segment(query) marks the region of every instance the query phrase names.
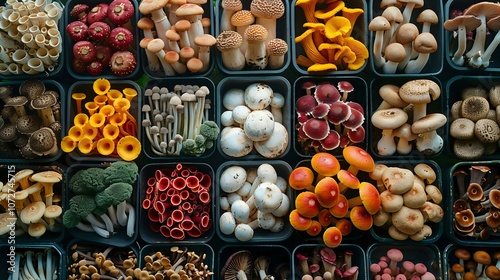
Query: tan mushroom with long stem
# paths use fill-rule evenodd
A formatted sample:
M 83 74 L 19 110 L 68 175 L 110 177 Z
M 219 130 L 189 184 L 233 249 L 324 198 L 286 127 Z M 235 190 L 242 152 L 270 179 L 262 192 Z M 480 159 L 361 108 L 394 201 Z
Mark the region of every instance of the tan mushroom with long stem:
M 405 68 L 408 62 L 411 58 L 411 55 L 413 51 L 413 43 L 419 34 L 418 28 L 415 24 L 411 23 L 406 23 L 401 25 L 397 31 L 397 34 L 395 34 L 395 41 L 403 45 L 405 49 L 406 55 L 404 60 L 398 64 L 398 70 L 401 71 Z
M 169 0 L 146 0 L 141 2 L 139 5 L 139 9 L 142 14 L 147 15 L 151 14 L 151 17 L 154 23 L 157 33 L 158 38 L 162 40 L 166 46 L 168 45 L 168 41 L 165 36 L 167 30 L 171 29 L 171 25 L 168 18 L 163 9 L 167 4 Z
M 23 190 L 28 188 L 30 184 L 29 183 L 29 176 L 33 174 L 35 170 L 31 169 L 27 169 L 27 168 L 19 171 L 15 174 L 14 175 L 14 182 L 19 182 L 19 184 Z
M 371 20 L 368 27 L 370 31 L 375 32 L 375 36 L 373 46 L 374 63 L 377 68 L 381 67 L 385 64 L 385 60 L 382 55 L 383 46 L 384 38 L 384 33 L 390 29 L 391 25 L 389 21 L 385 17 L 377 16 Z
M 443 25 L 446 30 L 453 32 L 457 31 L 457 39 L 458 45 L 457 49 L 451 58 L 453 63 L 458 66 L 462 66 L 465 63 L 464 56 L 467 46 L 467 32 L 474 30 L 481 25 L 481 20 L 473 15 L 461 15 L 454 18 L 446 20 Z
M 413 133 L 411 130 L 411 125 L 407 123 L 406 123 L 394 130 L 394 136 L 399 138 L 398 139 L 396 146 L 396 150 L 400 155 L 408 154 L 412 151 L 413 147 L 412 143 L 410 142 L 418 138 L 418 135 Z
M 44 126 L 48 126 L 54 122 L 55 122 L 55 117 L 51 107 L 58 103 L 57 98 L 54 96 L 50 94 L 44 94 L 31 101 L 31 107 L 36 110 L 39 111 L 39 115 L 42 119 Z
M 212 46 L 216 44 L 217 41 L 215 37 L 209 34 L 201 34 L 194 39 L 194 43 L 198 46 L 198 58 L 203 64 L 203 68 L 199 71 L 203 72 L 207 70 L 210 64 L 210 51 Z
M 487 21 L 487 26 L 489 30 L 497 32 L 495 36 L 488 46 L 485 50 L 482 56 L 482 67 L 486 68 L 487 67 L 489 66 L 490 60 L 494 52 L 497 48 L 500 43 L 500 31 L 500 15 L 497 16 Z
M 246 63 L 251 69 L 262 69 L 266 68 L 268 63 L 265 43 L 268 37 L 268 33 L 267 29 L 263 25 L 255 24 L 248 27 L 245 31 L 244 37 L 248 44 L 247 49 L 245 53 L 245 57 Z
M 384 53 L 384 54 L 386 61 L 382 67 L 382 72 L 386 74 L 394 74 L 398 68 L 399 63 L 403 62 L 406 58 L 406 53 L 405 48 L 402 44 L 395 42 L 396 43 L 391 43 L 385 48 Z
M 59 172 L 48 170 L 50 171 L 43 171 L 38 173 L 32 174 L 31 179 L 38 182 L 43 185 L 45 194 L 45 201 L 47 206 L 53 205 L 52 204 L 52 198 L 54 194 L 53 191 L 53 185 L 56 183 L 60 182 L 62 180 L 62 176 Z
M 432 101 L 440 97 L 441 91 L 439 85 L 435 82 L 431 80 L 427 79 L 418 79 L 416 80 L 412 80 L 407 82 L 400 87 L 399 93 L 402 100 L 410 104 L 413 104 L 413 123 L 426 115 L 426 105 Z
M 235 30 L 234 26 L 232 23 L 232 16 L 239 11 L 242 10 L 243 6 L 241 0 L 223 0 L 221 1 L 222 13 L 220 21 L 220 30 L 223 31 L 231 30 Z
M 380 155 L 385 156 L 391 155 L 395 153 L 396 149 L 396 145 L 393 134 L 393 130 L 405 124 L 408 119 L 407 114 L 402 109 L 396 108 L 387 109 L 379 110 L 373 113 L 371 120 L 372 124 L 376 127 L 382 130 L 382 135 L 381 139 L 377 143 L 377 150 Z
M 178 18 L 187 20 L 192 24 L 188 32 L 190 42 L 190 46 L 194 49 L 197 55 L 198 48 L 194 42 L 194 38 L 204 33 L 202 24 L 200 19 L 204 12 L 204 9 L 199 5 L 190 3 L 186 3 L 178 8 L 175 13 Z
M 426 65 L 429 59 L 431 53 L 435 53 L 438 47 L 436 38 L 429 32 L 421 33 L 415 38 L 415 40 L 413 43 L 413 48 L 418 54 L 417 58 L 409 61 L 405 68 L 405 73 L 409 74 L 413 74 L 420 73 Z
M 254 23 L 255 19 L 254 15 L 248 10 L 241 10 L 239 11 L 234 13 L 231 17 L 231 24 L 235 27 L 235 31 L 238 32 L 243 38 L 245 30 L 248 26 Z M 240 48 L 241 52 L 245 54 L 247 46 L 246 40 L 243 40 L 243 42 Z

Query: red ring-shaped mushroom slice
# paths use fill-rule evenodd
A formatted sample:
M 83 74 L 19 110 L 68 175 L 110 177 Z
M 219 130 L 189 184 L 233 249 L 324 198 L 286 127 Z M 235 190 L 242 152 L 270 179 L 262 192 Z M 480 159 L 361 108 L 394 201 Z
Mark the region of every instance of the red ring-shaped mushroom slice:
M 318 103 L 322 103 L 331 104 L 340 100 L 341 97 L 339 92 L 336 87 L 329 83 L 325 83 L 317 86 L 316 90 L 314 94 L 316 99 Z
M 309 119 L 303 126 L 303 130 L 306 136 L 313 140 L 321 140 L 326 138 L 330 132 L 328 122 L 323 120 L 313 119 Z
M 359 143 L 363 141 L 364 141 L 366 134 L 365 130 L 363 126 L 359 126 L 358 128 L 354 129 L 349 129 L 347 133 L 347 135 L 349 139 L 352 143 Z
M 339 101 L 334 103 L 330 104 L 330 109 L 328 114 L 327 117 L 329 121 L 330 122 L 336 125 L 337 125 L 344 122 L 344 121 L 348 120 L 351 114 L 351 107 L 349 107 L 346 103 Z
M 316 99 L 311 95 L 304 95 L 299 98 L 296 103 L 296 109 L 297 113 L 306 114 L 310 114 L 311 112 L 317 104 Z
M 311 115 L 315 118 L 317 118 L 321 119 L 328 115 L 329 109 L 330 111 L 330 107 L 329 105 L 324 103 L 321 103 L 314 107 L 314 108 L 311 113 Z
M 361 105 L 361 104 L 358 103 L 353 101 L 346 101 L 348 102 L 344 102 L 350 107 L 352 108 L 350 109 L 355 109 L 359 111 L 364 115 L 364 109 Z
M 337 148 L 340 144 L 340 135 L 337 131 L 333 130 L 330 130 L 330 132 L 326 138 L 322 140 L 320 140 L 321 147 L 325 150 L 332 150 Z
M 355 129 L 359 127 L 363 124 L 364 120 L 365 119 L 363 114 L 359 111 L 355 109 L 351 109 L 351 114 L 348 120 L 347 120 L 342 123 L 344 127 L 351 129 Z

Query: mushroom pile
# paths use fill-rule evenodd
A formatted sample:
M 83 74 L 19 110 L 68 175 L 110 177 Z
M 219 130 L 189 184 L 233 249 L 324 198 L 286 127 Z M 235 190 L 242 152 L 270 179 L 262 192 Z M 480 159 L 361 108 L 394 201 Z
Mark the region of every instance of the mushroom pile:
M 29 79 L 22 83 L 18 88 L 8 85 L 4 85 L 0 86 L 0 97 L 3 105 L 1 110 L 0 125 L 0 151 L 9 158 L 17 158 L 34 159 L 38 157 L 54 157 L 59 153 L 58 140 L 61 134 L 60 109 L 59 92 L 46 88 L 46 86 L 42 81 Z M 14 93 L 17 89 L 19 94 Z
M 422 262 L 415 263 L 409 260 L 405 260 L 405 254 L 399 249 L 393 248 L 389 250 L 377 260 L 371 260 L 376 262 L 371 263 L 369 267 L 371 276 L 371 279 L 411 279 L 432 280 L 436 280 L 436 276 L 428 270 L 428 267 Z M 462 279 L 461 277 L 456 279 Z
M 297 140 L 305 154 L 313 154 L 317 152 L 322 152 L 335 151 L 337 148 L 342 149 L 349 145 L 355 144 L 363 142 L 365 138 L 364 117 L 364 109 L 359 103 L 352 101 L 347 101 L 348 94 L 355 90 L 350 82 L 343 80 L 336 87 L 332 84 L 327 82 L 316 85 L 314 81 L 305 81 L 301 86 L 305 91 L 306 95 L 302 95 L 296 100 L 295 109 L 297 113 Z
M 474 238 L 480 240 L 486 240 L 490 238 L 490 234 L 496 233 L 500 224 L 500 180 L 496 178 L 498 171 L 497 166 L 470 165 L 472 166 L 463 166 L 453 171 L 453 214 L 453 225 L 454 233 L 460 237 L 465 239 Z
M 496 280 L 500 279 L 500 270 L 496 265 L 498 264 L 500 257 L 498 251 L 468 249 L 464 247 L 457 247 L 452 252 L 455 258 L 449 260 L 449 266 L 447 269 L 451 279 L 475 279 Z
M 374 170 L 369 174 L 371 178 L 377 182 L 377 186 L 380 192 L 381 209 L 373 215 L 374 226 L 387 230 L 389 237 L 396 240 L 405 240 L 409 238 L 414 241 L 420 241 L 432 236 L 434 234 L 429 223 L 437 223 L 441 222 L 444 216 L 444 212 L 440 205 L 443 197 L 436 180 L 436 172 L 431 166 L 425 163 L 421 163 L 414 166 L 412 171 L 407 168 L 388 166 L 384 164 L 376 164 Z
M 140 47 L 145 51 L 147 58 L 147 68 L 153 75 L 164 76 L 170 76 L 181 75 L 189 73 L 202 73 L 208 71 L 210 64 L 210 48 L 216 43 L 216 39 L 210 34 L 210 17 L 201 18 L 206 14 L 204 7 L 208 0 L 197 0 L 193 1 L 179 0 L 174 1 L 162 0 L 148 0 L 140 2 L 139 7 L 140 12 L 145 16 L 138 21 L 137 27 L 141 29 L 144 37 L 140 43 Z
M 373 45 L 373 56 L 374 66 L 382 71 L 382 73 L 389 74 L 399 73 L 414 74 L 420 73 L 428 63 L 430 55 L 438 50 L 438 43 L 431 31 L 431 26 L 436 25 L 439 21 L 438 15 L 431 9 L 418 10 L 425 7 L 424 0 L 405 0 L 403 1 L 381 1 L 380 6 L 382 10 L 382 14 L 373 18 L 370 22 L 368 27 L 371 32 L 375 33 Z M 420 30 L 415 23 L 412 22 L 412 15 L 418 12 L 420 13 L 416 17 L 416 23 L 421 26 Z
M 171 91 L 165 87 L 154 86 L 151 88 L 146 88 L 144 95 L 147 100 L 141 109 L 144 115 L 142 123 L 149 141 L 151 150 L 156 156 L 202 155 L 208 149 L 212 148 L 219 133 L 219 128 L 216 123 L 209 119 L 209 111 L 211 107 L 211 100 L 206 97 L 210 94 L 210 89 L 206 86 L 176 84 Z
M 342 70 L 349 71 L 353 71 L 358 70 L 365 65 L 366 60 L 369 56 L 369 52 L 362 39 L 363 32 L 357 32 L 357 28 L 362 28 L 364 12 L 363 8 L 352 8 L 348 7 L 349 1 L 336 1 L 329 4 L 317 0 L 309 1 L 295 1 L 295 5 L 300 7 L 303 11 L 305 19 L 303 26 L 306 30 L 295 38 L 295 43 L 300 43 L 305 55 L 299 55 L 296 59 L 297 65 L 307 68 L 307 72 L 318 72 Z
M 50 247 L 45 249 L 36 249 L 32 248 L 16 249 L 15 256 L 12 260 L 12 264 L 6 272 L 9 276 L 9 278 L 16 279 L 58 279 L 60 275 L 59 261 L 60 254 Z
M 154 172 L 154 177 L 147 178 L 147 184 L 146 195 L 142 202 L 142 208 L 147 210 L 147 215 L 149 226 L 152 231 L 161 233 L 162 237 L 171 238 L 177 240 L 183 240 L 187 237 L 198 238 L 208 231 L 212 228 L 212 216 L 211 205 L 212 179 L 209 174 L 205 173 L 198 169 L 196 165 L 184 166 L 179 164 L 158 169 Z
M 393 84 L 385 84 L 379 88 L 379 93 L 382 101 L 378 108 L 374 111 L 371 118 L 371 122 L 374 127 L 381 130 L 382 135 L 374 148 L 379 156 L 390 156 L 396 153 L 403 155 L 409 154 L 414 151 L 414 145 L 417 151 L 425 155 L 434 155 L 440 152 L 443 148 L 444 142 L 437 130 L 445 125 L 447 120 L 446 116 L 441 113 L 431 113 L 427 114 L 427 104 L 437 100 L 440 96 L 441 92 L 440 86 L 434 81 L 427 79 L 417 79 L 406 82 L 400 87 Z
M 138 129 L 137 120 L 130 112 L 133 100 L 138 93 L 135 88 L 124 86 L 119 90 L 111 87 L 111 82 L 104 78 L 99 78 L 94 81 L 92 85 L 93 90 L 86 92 L 74 92 L 70 94 L 75 103 L 75 108 L 73 122 L 73 126 L 69 128 L 67 135 L 62 138 L 61 143 L 61 148 L 65 153 L 70 153 L 75 150 L 84 155 L 99 155 L 118 158 L 119 157 L 124 160 L 131 161 L 137 158 L 141 151 L 141 142 L 137 139 L 138 135 Z M 82 111 L 82 102 L 86 102 L 83 105 L 87 112 Z
M 0 235 L 5 236 L 11 235 L 15 232 L 16 236 L 27 234 L 38 239 L 46 233 L 61 232 L 61 221 L 60 217 L 62 213 L 61 202 L 61 195 L 62 191 L 59 183 L 62 179 L 62 172 L 51 170 L 36 172 L 32 169 L 22 169 L 14 174 L 6 183 L 0 183 L 2 186 L 0 194 L 0 205 L 3 209 L 0 215 Z M 12 222 L 15 222 L 15 228 L 12 227 Z
M 461 98 L 453 103 L 450 109 L 450 118 L 451 122 L 449 130 L 450 136 L 454 139 L 453 144 L 453 151 L 456 156 L 462 159 L 477 159 L 485 155 L 490 155 L 496 152 L 498 147 L 498 142 L 500 139 L 500 106 L 500 84 L 487 89 L 479 85 L 477 86 L 463 88 L 460 94 Z
M 220 279 L 231 280 L 237 280 L 258 279 L 262 280 L 285 279 L 291 279 L 290 270 L 291 272 L 288 262 L 282 262 L 276 265 L 271 262 L 271 258 L 269 256 L 262 254 L 254 258 L 253 253 L 248 250 L 242 250 L 231 254 L 225 262 L 223 267 L 221 268 Z M 273 273 L 269 272 L 274 265 Z
M 295 253 L 295 266 L 300 267 L 301 274 L 298 274 L 301 280 L 326 280 L 331 279 L 348 280 L 357 280 L 359 275 L 359 265 L 353 264 L 352 260 L 354 252 L 348 249 L 346 249 L 341 251 L 332 249 L 327 247 L 314 247 L 314 250 L 308 250 L 306 251 L 303 249 Z
M 321 152 L 314 155 L 310 162 L 310 166 L 299 166 L 292 171 L 288 179 L 289 185 L 298 192 L 295 201 L 295 208 L 289 215 L 289 221 L 294 229 L 305 232 L 310 236 L 317 236 L 321 234 L 324 244 L 328 247 L 334 248 L 339 246 L 343 237 L 351 233 L 353 227 L 363 231 L 369 230 L 373 224 L 373 215 L 378 212 L 381 206 L 379 192 L 375 186 L 368 182 L 360 182 L 358 175 L 359 171 L 366 172 L 372 172 L 375 165 L 371 156 L 361 148 L 354 146 L 349 146 L 343 149 L 343 156 L 349 165 L 347 169 L 342 169 L 338 160 L 332 154 Z
M 63 13 L 63 7 L 61 3 L 56 1 L 19 1 L 6 1 L 0 8 L 2 12 L 2 17 L 0 21 L 0 28 L 4 31 L 0 36 L 0 74 L 5 75 L 29 75 L 47 73 L 54 71 L 58 63 L 62 48 L 62 39 L 59 27 L 59 21 Z
M 141 270 L 137 266 L 138 261 L 137 256 L 134 251 L 126 247 L 105 247 L 95 244 L 82 244 L 74 243 L 68 251 L 67 274 L 67 280 L 92 279 L 141 279 L 140 274 Z
M 272 233 L 266 233 L 267 236 L 283 231 L 285 225 L 285 221 L 284 217 L 289 214 L 290 204 L 290 199 L 287 194 L 288 185 L 285 179 L 278 175 L 274 167 L 266 162 L 256 167 L 253 166 L 245 168 L 241 166 L 233 165 L 223 170 L 219 179 L 219 183 L 221 190 L 219 201 L 219 206 L 222 213 L 219 219 L 219 229 L 223 235 L 234 235 L 237 240 L 243 242 L 251 240 L 254 235 L 254 230 L 260 229 L 269 231 Z
M 500 4 L 487 1 L 482 1 L 471 5 L 463 10 L 452 10 L 450 13 L 450 18 L 444 22 L 444 28 L 448 31 L 453 32 L 450 44 L 456 45 L 456 51 L 454 47 L 450 52 L 454 51 L 451 58 L 452 63 L 458 66 L 466 66 L 472 68 L 488 68 L 494 57 L 493 55 L 497 47 L 500 43 L 500 10 Z M 468 44 L 471 39 L 473 44 Z
M 288 51 L 288 44 L 284 39 L 276 38 L 277 20 L 281 18 L 285 12 L 285 5 L 282 0 L 251 0 L 249 9 L 244 9 L 244 5 L 241 0 L 225 0 L 220 1 L 222 10 L 220 21 L 220 29 L 221 33 L 217 36 L 216 45 L 221 54 L 222 65 L 229 70 L 237 71 L 247 69 L 253 70 L 270 69 L 278 69 L 284 66 L 285 60 L 285 55 Z
M 133 34 L 134 30 L 130 21 L 134 21 L 135 9 L 134 2 L 127 0 L 113 0 L 109 4 L 104 2 L 99 3 L 91 8 L 86 3 L 78 3 L 72 7 L 69 13 L 69 22 L 66 28 L 66 33 L 72 42 L 72 54 L 71 69 L 78 74 L 88 74 L 94 76 L 109 72 L 109 68 L 113 74 L 119 76 L 126 76 L 131 74 L 135 71 L 137 63 L 134 44 L 136 39 Z
M 137 279 L 151 279 L 150 275 L 154 279 L 176 279 L 195 280 L 212 279 L 213 271 L 211 271 L 209 266 L 204 262 L 207 257 L 206 253 L 198 249 L 197 251 L 191 250 L 185 247 L 181 248 L 177 246 L 173 246 L 168 249 L 168 253 L 163 250 L 149 253 L 143 256 L 145 264 L 141 271 L 138 269 L 134 270 L 134 277 Z
M 262 156 L 266 158 L 274 158 L 282 155 L 286 150 L 288 146 L 288 131 L 284 125 L 288 116 L 283 114 L 283 108 L 286 102 L 283 94 L 274 91 L 268 84 L 262 83 L 252 83 L 244 89 L 237 88 L 233 88 L 224 93 L 222 102 L 225 110 L 221 113 L 220 122 L 223 127 L 221 132 L 220 145 L 221 151 L 225 154 L 231 157 L 242 157 L 251 153 L 255 149 Z
M 105 168 L 97 167 L 92 167 L 81 169 L 74 173 L 69 180 L 68 187 L 70 191 L 68 195 L 69 207 L 63 214 L 63 223 L 66 228 L 75 228 L 84 232 L 95 233 L 104 238 L 109 238 L 118 233 L 121 228 L 124 228 L 128 237 L 133 237 L 135 233 L 136 219 L 136 210 L 131 203 L 131 199 L 135 182 L 136 182 L 138 174 L 138 168 L 136 164 L 132 162 L 116 161 Z

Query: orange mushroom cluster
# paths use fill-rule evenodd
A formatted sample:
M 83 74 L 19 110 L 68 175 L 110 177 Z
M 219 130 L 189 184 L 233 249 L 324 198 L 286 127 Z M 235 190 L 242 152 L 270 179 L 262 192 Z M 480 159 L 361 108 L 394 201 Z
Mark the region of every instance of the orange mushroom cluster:
M 334 248 L 340 245 L 343 236 L 348 235 L 354 227 L 363 231 L 368 230 L 372 227 L 373 221 L 372 215 L 378 212 L 381 206 L 379 192 L 375 186 L 368 182 L 361 182 L 358 178 L 358 172 L 372 172 L 375 166 L 373 159 L 365 150 L 355 146 L 349 146 L 343 149 L 344 158 L 350 166 L 346 169 L 342 169 L 340 163 L 333 155 L 323 152 L 315 154 L 310 161 L 311 167 L 299 166 L 292 171 L 289 177 L 289 185 L 294 189 L 300 191 L 296 197 L 295 204 L 295 209 L 290 212 L 289 219 L 292 227 L 300 231 L 304 231 L 311 236 L 316 236 L 323 233 L 323 240 L 326 246 Z
M 112 89 L 111 84 L 106 78 L 99 78 L 94 81 L 93 85 L 93 89 L 95 96 L 92 101 L 88 101 L 84 104 L 87 114 L 82 111 L 82 101 L 88 100 L 86 93 L 75 92 L 71 94 L 76 104 L 76 114 L 73 120 L 73 126 L 68 130 L 68 134 L 61 140 L 61 149 L 68 154 L 76 149 L 82 154 L 87 155 L 94 155 L 98 154 L 111 157 L 119 157 L 127 161 L 131 161 L 135 159 L 139 156 L 141 149 L 141 144 L 137 137 L 138 130 L 137 121 L 133 115 L 129 112 L 133 98 L 137 95 L 137 91 L 133 88 L 127 87 L 122 90 Z
M 475 279 L 480 276 L 486 276 L 482 279 L 500 279 L 500 269 L 495 265 L 498 265 L 500 257 L 500 253 L 494 250 L 480 249 L 475 250 L 457 246 L 452 252 L 454 256 L 449 256 L 450 258 L 448 270 L 451 279 Z
M 305 55 L 299 55 L 296 59 L 296 63 L 302 67 L 306 67 L 308 72 L 336 71 L 337 70 L 359 70 L 364 64 L 369 55 L 367 48 L 363 42 L 355 38 L 358 34 L 354 34 L 355 27 L 358 20 L 364 14 L 364 10 L 360 8 L 352 8 L 346 7 L 345 1 L 333 1 L 327 2 L 327 6 L 317 6 L 319 1 L 315 0 L 298 0 L 295 5 L 302 8 L 306 21 L 302 26 L 307 29 L 301 34 L 295 38 L 295 42 L 301 44 L 304 51 Z

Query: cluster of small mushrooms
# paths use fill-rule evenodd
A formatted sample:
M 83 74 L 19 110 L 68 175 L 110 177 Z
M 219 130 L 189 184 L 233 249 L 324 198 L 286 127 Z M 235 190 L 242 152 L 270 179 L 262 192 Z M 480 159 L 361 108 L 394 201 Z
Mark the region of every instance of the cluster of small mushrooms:
M 424 263 L 420 262 L 415 263 L 409 260 L 410 259 L 416 256 L 412 256 L 406 260 L 405 259 L 406 252 L 404 253 L 404 248 L 392 248 L 387 250 L 384 254 L 380 256 L 378 260 L 372 258 L 372 262 L 369 267 L 371 276 L 371 279 L 375 280 L 380 279 L 385 279 L 404 280 L 409 279 L 432 280 L 436 280 L 436 275 L 434 275 Z M 429 255 L 424 257 L 430 257 Z
M 0 36 L 0 74 L 5 75 L 17 75 L 47 73 L 54 71 L 58 63 L 62 48 L 62 39 L 59 27 L 59 21 L 63 13 L 63 7 L 60 2 L 39 0 L 19 1 L 6 1 L 0 8 L 1 15 L 0 20 L 0 28 L 3 32 Z
M 26 248 L 22 249 L 17 249 L 15 253 L 15 259 L 11 268 L 12 268 L 11 274 L 9 274 L 9 278 L 16 279 L 57 279 L 59 275 L 59 265 L 60 257 L 59 253 L 50 247 L 45 249 Z
M 369 52 L 363 41 L 362 36 L 363 32 L 358 32 L 358 28 L 364 28 L 359 25 L 364 25 L 364 12 L 363 7 L 347 7 L 352 2 L 346 1 L 337 1 L 331 2 L 299 0 L 294 5 L 302 9 L 305 18 L 305 22 L 302 26 L 306 29 L 303 33 L 295 37 L 295 43 L 301 44 L 304 55 L 301 54 L 296 57 L 296 63 L 301 67 L 307 68 L 307 72 L 337 71 L 335 70 L 354 71 L 358 70 L 365 65 L 366 60 L 369 56 Z
M 500 8 L 500 4 L 487 1 L 482 1 L 471 5 L 463 10 L 454 9 L 450 11 L 450 18 L 444 22 L 444 28 L 452 33 L 450 45 L 454 46 L 450 51 L 452 63 L 458 66 L 465 66 L 471 68 L 487 68 L 493 60 L 495 51 L 500 42 Z
M 496 280 L 500 279 L 500 271 L 498 267 L 500 256 L 498 252 L 494 251 L 479 249 L 471 249 L 469 248 L 456 246 L 452 252 L 455 258 L 449 260 L 449 266 L 447 269 L 451 280 L 470 279 L 475 279 Z
M 333 151 L 338 148 L 342 149 L 348 145 L 360 143 L 365 140 L 364 117 L 364 109 L 359 103 L 352 101 L 347 101 L 349 93 L 353 92 L 354 88 L 352 84 L 345 80 L 341 80 L 336 86 L 329 82 L 324 82 L 317 85 L 314 81 L 307 81 L 303 82 L 301 87 L 305 90 L 306 95 L 302 95 L 296 100 L 295 108 L 297 115 L 297 140 L 303 150 L 304 154 L 312 154 L 318 152 Z
M 370 174 L 370 178 L 377 181 L 377 186 L 380 193 L 380 202 L 381 206 L 378 212 L 373 215 L 374 225 L 387 231 L 391 239 L 398 240 L 405 240 L 409 238 L 414 241 L 420 241 L 432 236 L 434 233 L 429 223 L 437 223 L 441 222 L 444 216 L 444 211 L 440 205 L 443 197 L 436 180 L 437 175 L 433 167 L 425 163 L 419 163 L 413 167 L 413 171 L 407 168 L 388 166 L 384 164 L 376 164 L 374 169 Z
M 453 209 L 452 217 L 454 233 L 464 239 L 474 238 L 480 240 L 486 240 L 495 235 L 500 225 L 500 204 L 498 204 L 500 197 L 500 180 L 496 178 L 498 171 L 497 166 L 475 165 L 465 165 L 457 168 L 453 172 Z
M 289 142 L 288 129 L 284 126 L 288 117 L 287 112 L 283 112 L 286 101 L 284 95 L 275 91 L 267 84 L 258 82 L 247 85 L 245 89 L 237 88 L 232 88 L 223 94 L 222 104 L 225 110 L 221 113 L 220 122 L 223 128 L 221 132 L 220 145 L 221 151 L 225 154 L 231 157 L 242 157 L 251 153 L 254 149 L 262 156 L 266 158 L 275 158 L 283 154 L 287 149 Z
M 144 95 L 147 100 L 141 109 L 144 115 L 142 122 L 147 138 L 150 143 L 151 151 L 158 156 L 201 155 L 208 149 L 212 148 L 219 133 L 219 127 L 209 117 L 209 111 L 211 108 L 211 100 L 206 97 L 210 94 L 210 89 L 206 86 L 176 84 L 170 91 L 167 87 L 154 86 L 150 88 L 146 88 Z
M 374 65 L 377 69 L 381 69 L 382 73 L 389 74 L 399 73 L 414 74 L 420 73 L 428 63 L 430 55 L 438 49 L 438 43 L 431 31 L 431 26 L 436 25 L 439 21 L 438 15 L 431 9 L 425 9 L 419 13 L 416 19 L 417 24 L 421 25 L 420 31 L 415 23 L 412 23 L 412 15 L 425 6 L 424 0 L 406 0 L 402 1 L 382 1 L 380 7 L 382 10 L 382 14 L 373 18 L 368 27 L 370 31 L 375 33 L 373 45 L 373 57 Z
M 442 150 L 444 143 L 442 137 L 438 134 L 437 130 L 446 124 L 447 118 L 443 113 L 431 113 L 427 114 L 427 104 L 437 100 L 441 94 L 441 89 L 439 85 L 432 80 L 426 79 L 417 79 L 406 82 L 400 86 L 392 84 L 385 84 L 379 88 L 379 93 L 382 101 L 372 114 L 371 122 L 374 127 L 381 130 L 381 137 L 374 147 L 379 156 L 390 156 L 396 153 L 403 155 L 410 154 L 414 149 L 414 145 L 420 153 L 426 155 L 434 155 L 438 153 Z
M 243 9 L 246 5 L 246 1 L 236 0 L 222 0 L 221 3 L 220 33 L 217 37 L 216 42 L 217 49 L 221 52 L 221 58 L 223 66 L 229 70 L 236 71 L 246 69 L 260 70 L 263 69 L 279 69 L 285 64 L 285 55 L 288 51 L 288 45 L 285 40 L 277 37 L 277 20 L 281 18 L 285 12 L 285 5 L 282 0 L 252 0 L 249 9 Z
M 220 279 L 231 280 L 237 280 L 258 279 L 262 280 L 285 279 L 291 279 L 290 268 L 288 262 L 282 262 L 278 264 L 273 264 L 270 256 L 263 254 L 259 254 L 259 256 L 255 257 L 253 252 L 249 250 L 242 250 L 231 254 L 225 262 L 223 267 L 221 268 Z M 274 265 L 273 273 L 269 272 Z
M 16 236 L 27 234 L 38 239 L 46 233 L 59 233 L 61 230 L 61 221 L 60 217 L 62 213 L 61 200 L 61 187 L 58 183 L 62 180 L 62 175 L 60 171 L 49 170 L 36 172 L 32 169 L 25 168 L 13 174 L 13 178 L 1 184 L 2 186 L 0 194 L 0 204 L 3 209 L 0 215 L 0 235 L 6 236 L 14 234 L 11 224 L 14 220 L 16 226 L 14 231 Z
M 351 249 L 335 250 L 328 247 L 324 247 L 314 246 L 312 251 L 310 247 L 306 246 L 295 253 L 295 267 L 300 267 L 300 272 L 302 273 L 296 276 L 301 276 L 300 280 L 330 280 L 334 279 L 345 280 L 357 280 L 359 275 L 359 267 L 355 262 L 353 266 L 353 257 L 354 253 Z M 305 250 L 305 248 L 309 248 L 309 250 Z
M 463 88 L 460 93 L 460 99 L 454 102 L 450 109 L 450 129 L 449 127 L 450 136 L 454 139 L 453 144 L 453 151 L 456 156 L 462 159 L 477 159 L 484 155 L 490 155 L 496 152 L 498 148 L 498 142 L 500 139 L 500 85 L 496 85 L 486 88 L 481 85 Z
M 284 230 L 285 224 L 284 217 L 289 214 L 290 204 L 290 199 L 287 193 L 288 185 L 285 179 L 281 176 L 277 174 L 277 170 L 270 164 L 264 163 L 257 167 L 253 166 L 244 167 L 235 165 L 229 167 L 222 171 L 219 181 L 221 192 L 219 202 L 219 206 L 222 213 L 219 219 L 219 228 L 222 234 L 227 235 L 234 235 L 238 241 L 248 241 L 252 239 L 254 235 L 254 230 L 267 230 L 271 232 L 266 234 L 278 233 Z
M 1 111 L 0 126 L 0 149 L 4 155 L 13 158 L 19 158 L 32 159 L 45 156 L 52 157 L 58 154 L 59 150 L 58 143 L 61 133 L 61 120 L 60 111 L 59 92 L 52 89 L 51 85 L 49 90 L 44 83 L 38 80 L 29 79 L 20 84 L 18 88 L 10 85 L 4 85 L 0 86 L 0 97 L 3 101 L 3 106 Z
M 211 60 L 210 49 L 216 43 L 216 39 L 210 34 L 210 12 L 207 17 L 205 14 L 208 4 L 207 0 L 176 0 L 172 1 L 164 0 L 149 0 L 140 2 L 139 7 L 140 12 L 145 16 L 138 21 L 137 25 L 142 31 L 144 37 L 140 43 L 140 47 L 144 49 L 147 57 L 147 67 L 153 75 L 160 76 L 171 76 L 180 75 L 188 73 L 199 73 L 206 72 L 209 68 Z

